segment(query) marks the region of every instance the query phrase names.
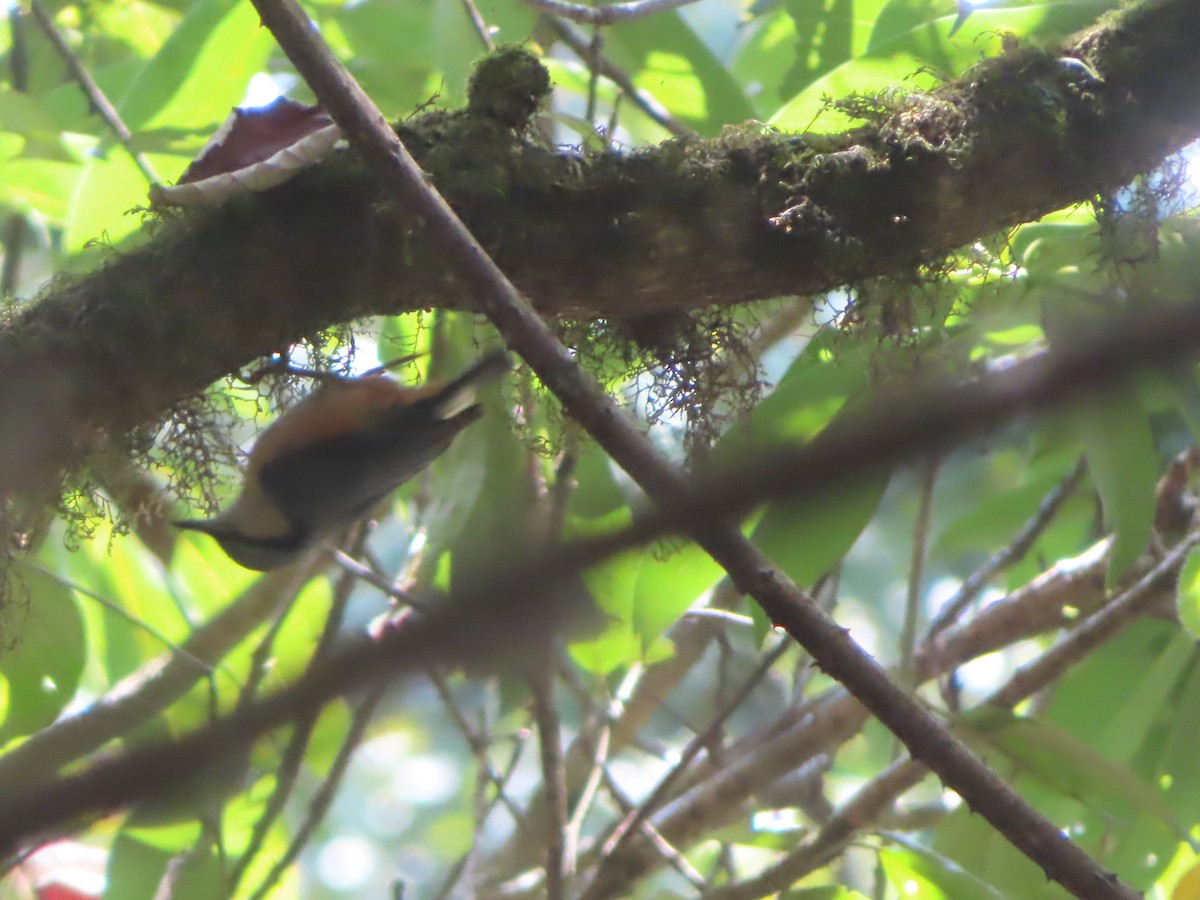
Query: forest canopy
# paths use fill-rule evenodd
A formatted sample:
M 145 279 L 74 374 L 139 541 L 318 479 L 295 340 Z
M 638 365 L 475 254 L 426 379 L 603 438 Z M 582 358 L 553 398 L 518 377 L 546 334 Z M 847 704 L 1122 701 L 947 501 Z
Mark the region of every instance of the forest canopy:
M 1200 137 L 1200 7 L 1188 0 L 986 3 L 921 0 L 640 0 L 597 7 L 556 0 L 371 0 L 367 2 L 27 0 L 8 7 L 0 40 L 0 511 L 4 529 L 0 734 L 0 898 L 333 897 L 1199 897 L 1200 784 L 1194 763 L 1200 586 L 1195 508 L 1200 270 L 1193 141 Z M 241 554 L 225 532 L 181 532 L 178 520 L 231 522 L 265 496 L 285 526 Z M 458 423 L 427 457 L 412 410 L 453 397 Z M 362 420 L 350 404 L 368 391 L 402 403 Z M 481 359 L 486 377 L 462 405 L 453 379 Z M 335 528 L 314 527 L 318 509 L 354 512 Z M 422 461 L 393 478 L 397 452 Z

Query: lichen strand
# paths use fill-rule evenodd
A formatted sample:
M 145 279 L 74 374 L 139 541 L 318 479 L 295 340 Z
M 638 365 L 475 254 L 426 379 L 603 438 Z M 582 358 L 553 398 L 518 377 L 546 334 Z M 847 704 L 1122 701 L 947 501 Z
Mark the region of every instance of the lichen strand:
M 617 322 L 594 320 L 562 324 L 559 334 L 581 363 L 605 381 L 637 385 L 639 410 L 651 424 L 673 420 L 684 424 L 683 444 L 689 460 L 700 461 L 727 427 L 750 411 L 762 394 L 759 365 L 751 348 L 751 334 L 760 322 L 756 309 L 712 307 L 700 311 L 651 313 Z

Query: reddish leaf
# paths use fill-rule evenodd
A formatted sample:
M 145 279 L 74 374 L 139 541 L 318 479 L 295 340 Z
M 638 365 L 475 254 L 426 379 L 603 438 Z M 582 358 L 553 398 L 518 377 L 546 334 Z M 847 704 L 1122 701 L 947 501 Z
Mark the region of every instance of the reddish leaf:
M 330 117 L 318 106 L 306 106 L 282 97 L 264 107 L 252 109 L 235 108 L 174 186 L 153 186 L 150 199 L 157 205 L 195 205 L 216 203 L 240 193 L 265 190 L 284 182 L 303 169 L 318 162 L 330 153 L 342 134 Z

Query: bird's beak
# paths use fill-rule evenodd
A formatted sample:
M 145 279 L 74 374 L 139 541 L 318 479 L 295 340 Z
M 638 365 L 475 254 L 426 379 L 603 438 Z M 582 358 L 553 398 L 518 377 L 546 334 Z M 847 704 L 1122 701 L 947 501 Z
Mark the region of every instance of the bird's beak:
M 173 520 L 172 525 L 177 528 L 197 531 L 208 534 L 213 534 L 212 520 Z

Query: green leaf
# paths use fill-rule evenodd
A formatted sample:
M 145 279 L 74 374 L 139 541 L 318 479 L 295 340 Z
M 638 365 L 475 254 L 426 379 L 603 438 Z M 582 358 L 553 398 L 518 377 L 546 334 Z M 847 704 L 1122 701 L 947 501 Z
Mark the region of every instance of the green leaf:
M 107 868 L 105 897 L 123 900 L 150 900 L 159 895 L 159 887 L 175 856 L 182 857 L 174 863 L 171 897 L 180 900 L 209 900 L 222 895 L 221 864 L 206 840 L 193 849 L 179 853 L 168 853 L 122 831 L 114 841 Z
M 821 492 L 810 495 L 801 502 L 782 501 L 771 504 L 753 534 L 753 542 L 799 585 L 810 585 L 842 559 L 861 534 L 875 513 L 891 479 L 891 470 L 874 470 L 861 473 L 851 482 L 840 482 Z
M 262 26 L 252 6 L 232 0 L 201 0 L 191 5 L 179 27 L 150 60 L 142 64 L 129 89 L 114 102 L 125 123 L 132 131 L 210 126 L 214 130 L 242 98 L 251 76 L 264 68 L 274 41 Z M 76 251 L 95 238 L 115 243 L 138 230 L 141 221 L 125 212 L 146 202 L 148 184 L 128 154 L 106 133 L 95 153 L 83 168 L 68 212 L 65 243 L 69 251 Z M 167 161 L 161 176 L 165 178 L 177 173 L 187 160 Z
M 956 721 L 955 729 L 970 745 L 994 748 L 1021 765 L 1023 773 L 1031 775 L 1056 792 L 1091 805 L 1099 802 L 1099 798 L 1124 800 L 1136 810 L 1157 818 L 1182 838 L 1187 833 L 1177 820 L 1162 795 L 1127 766 L 1108 759 L 1087 743 L 1046 721 L 1019 717 L 1007 710 L 991 707 L 964 714 Z
M 1168 721 L 1169 729 L 1162 758 L 1160 779 L 1165 791 L 1166 802 L 1183 821 L 1196 821 L 1196 811 L 1200 806 L 1200 766 L 1196 765 L 1197 752 L 1200 747 L 1200 665 L 1193 659 L 1193 664 L 1171 706 Z
M 825 99 L 856 93 L 868 95 L 887 91 L 901 85 L 915 89 L 936 88 L 940 79 L 931 72 L 952 78 L 980 60 L 981 56 L 998 55 L 1006 39 L 1035 36 L 1044 40 L 1058 39 L 1092 22 L 1098 14 L 1112 5 L 1101 0 L 1086 2 L 1057 4 L 1055 15 L 1047 15 L 1047 6 L 1033 5 L 1015 9 L 979 9 L 973 12 L 962 29 L 951 39 L 949 31 L 958 16 L 947 7 L 947 13 L 935 19 L 926 18 L 929 6 L 923 1 L 914 17 L 912 3 L 893 3 L 879 17 L 869 51 L 841 65 L 804 87 L 771 117 L 771 124 L 786 130 L 810 130 L 820 115 L 819 132 L 836 132 L 853 124 L 847 117 L 827 111 Z
M 663 103 L 672 114 L 704 134 L 716 134 L 723 125 L 755 117 L 755 111 L 738 82 L 678 13 L 669 12 L 624 23 L 609 31 L 607 46 L 619 63 L 626 66 L 635 83 Z
M 777 895 L 779 900 L 867 900 L 866 895 L 854 890 L 838 885 L 828 885 L 818 887 L 789 889 Z
M 71 200 L 82 170 L 82 164 L 22 157 L 3 161 L 0 167 L 0 204 L 27 213 L 32 212 L 44 217 L 53 224 L 64 223 L 69 213 Z
M 607 618 L 607 624 L 601 634 L 570 644 L 570 654 L 579 665 L 588 671 L 602 676 L 641 657 L 642 643 L 634 628 L 635 596 L 643 558 L 640 551 L 631 551 L 614 557 L 583 572 L 583 581 L 601 611 Z M 601 518 L 589 519 L 568 518 L 566 536 L 571 538 L 602 534 L 627 524 L 632 516 L 627 507 Z
M 1109 758 L 1134 764 L 1145 746 L 1157 739 L 1156 731 L 1161 727 L 1162 710 L 1173 706 L 1181 678 L 1185 677 L 1196 660 L 1196 644 L 1183 632 L 1175 631 L 1139 669 L 1134 679 L 1128 681 L 1118 700 L 1110 704 L 1103 728 L 1098 737 L 1086 740 L 1088 745 Z
M 15 597 L 27 591 L 28 604 L 24 613 L 12 616 L 18 626 L 16 646 L 6 652 L 0 660 L 0 671 L 7 683 L 7 706 L 0 729 L 0 745 L 17 736 L 26 735 L 53 722 L 74 696 L 85 665 L 85 638 L 83 620 L 71 591 L 56 580 L 32 568 L 20 566 L 12 588 Z
M 1035 460 L 1030 459 L 1028 453 L 1013 454 L 1015 461 L 1003 467 L 995 464 L 997 454 L 993 454 L 987 480 L 971 482 L 971 503 L 962 515 L 950 517 L 938 530 L 930 557 L 955 559 L 963 555 L 997 550 L 1012 538 L 1034 514 L 1047 494 L 1061 483 L 1078 459 L 1078 447 L 1068 447 Z M 1081 511 L 1090 526 L 1094 508 L 1093 500 L 1078 492 L 1065 506 Z M 1058 515 L 1064 516 L 1066 508 Z
M 656 639 L 699 599 L 700 595 L 712 587 L 724 573 L 721 567 L 706 553 L 696 545 L 688 543 L 681 546 L 676 542 L 665 542 L 643 549 L 634 594 L 633 627 L 645 650 L 649 650 Z
M 886 4 L 886 0 L 860 0 L 854 3 L 815 4 L 804 0 L 785 0 L 785 6 L 796 26 L 795 62 L 785 76 L 781 89 L 781 96 L 792 96 L 809 85 L 818 77 L 860 54 L 866 49 L 866 40 L 870 29 Z
M 118 110 L 130 131 L 137 131 L 168 127 L 194 127 L 209 123 L 218 126 L 242 97 L 250 77 L 264 66 L 275 43 L 252 6 L 233 0 L 199 0 L 189 5 L 186 16 L 154 56 L 143 67 L 127 93 L 117 101 Z
M 931 848 L 939 857 L 951 860 L 994 889 L 1006 900 L 1062 900 L 1067 896 L 1061 888 L 1047 882 L 1045 875 L 1038 866 L 1017 850 L 984 819 L 970 810 L 964 802 L 935 827 Z M 957 893 L 945 893 L 946 900 L 960 900 Z M 940 895 L 918 892 L 915 896 L 922 897 Z M 898 879 L 905 870 L 895 869 Z M 995 895 L 984 895 L 990 900 Z
M 905 896 L 918 896 L 925 900 L 1004 900 L 1004 895 L 986 882 L 967 871 L 950 859 L 927 847 L 906 841 L 903 846 L 890 846 L 879 849 L 879 857 L 889 883 Z M 912 888 L 914 883 L 917 889 L 914 894 Z
M 1146 547 L 1152 529 L 1156 505 L 1155 491 L 1158 468 L 1158 457 L 1149 420 L 1132 388 L 1112 385 L 1104 398 L 1081 404 L 1071 415 L 1083 441 L 1088 462 L 1088 471 L 1101 497 L 1106 525 L 1114 531 L 1107 581 L 1110 589 L 1138 558 Z

